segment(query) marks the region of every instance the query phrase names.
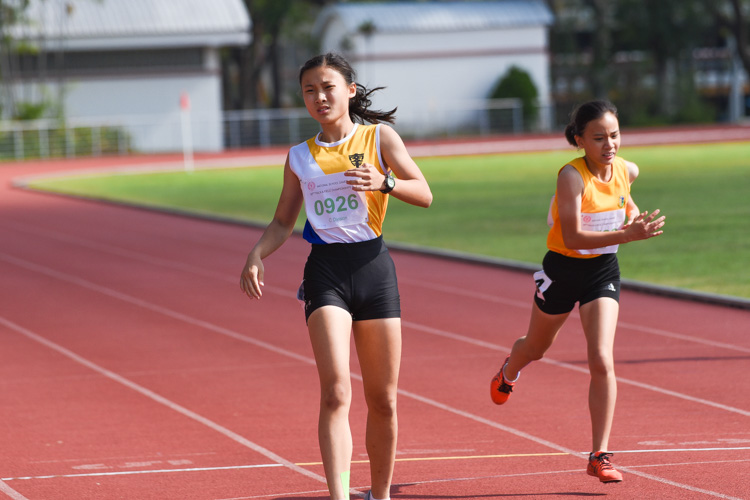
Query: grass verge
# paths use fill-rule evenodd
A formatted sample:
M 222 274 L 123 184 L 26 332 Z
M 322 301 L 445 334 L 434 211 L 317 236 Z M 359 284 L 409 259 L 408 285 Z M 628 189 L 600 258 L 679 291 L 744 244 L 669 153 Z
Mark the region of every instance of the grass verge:
M 710 293 L 750 298 L 750 203 L 750 142 L 629 148 L 623 148 L 620 155 L 640 165 L 641 173 L 631 192 L 641 210 L 661 209 L 667 218 L 664 236 L 621 246 L 619 256 L 623 278 Z M 418 159 L 434 193 L 434 203 L 429 210 L 422 210 L 392 199 L 384 229 L 386 240 L 538 264 L 546 251 L 546 214 L 559 168 L 576 155 L 574 151 L 550 152 Z M 191 173 L 177 172 L 59 178 L 33 181 L 31 188 L 67 194 L 217 215 L 244 221 L 267 223 L 272 217 L 281 188 L 282 168 L 274 167 L 199 170 Z

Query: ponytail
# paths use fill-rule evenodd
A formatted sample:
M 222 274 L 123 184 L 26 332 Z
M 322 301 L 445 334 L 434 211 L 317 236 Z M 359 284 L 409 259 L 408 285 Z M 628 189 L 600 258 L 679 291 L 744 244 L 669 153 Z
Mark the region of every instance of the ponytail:
M 384 89 L 384 87 L 379 87 L 369 90 L 363 85 L 356 83 L 356 92 L 349 102 L 349 115 L 353 122 L 362 123 L 367 122 L 375 124 L 383 122 L 394 123 L 397 108 L 387 111 L 369 109 L 372 103 L 370 97 L 375 92 Z M 356 73 L 346 59 L 337 53 L 328 53 L 316 56 L 307 61 L 301 68 L 299 72 L 299 80 L 301 84 L 303 75 L 307 70 L 324 66 L 329 67 L 340 73 L 344 78 L 347 84 L 350 85 L 355 82 Z
M 355 96 L 350 99 L 349 110 L 350 117 L 353 121 L 361 123 L 365 121 L 372 123 L 376 123 L 387 122 L 393 124 L 395 120 L 396 107 L 389 111 L 375 110 L 368 109 L 371 103 L 369 96 L 375 92 L 384 89 L 384 87 L 379 87 L 369 90 L 360 84 L 356 84 L 357 88 Z

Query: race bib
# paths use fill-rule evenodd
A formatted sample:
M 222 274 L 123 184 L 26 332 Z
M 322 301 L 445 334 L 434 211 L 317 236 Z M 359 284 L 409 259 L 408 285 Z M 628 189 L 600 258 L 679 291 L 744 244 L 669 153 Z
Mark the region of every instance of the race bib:
M 346 184 L 347 180 L 352 178 L 344 176 L 344 171 L 336 174 L 324 175 L 310 179 L 300 180 L 304 196 L 308 221 L 316 229 L 327 229 L 365 223 L 368 221 L 368 215 L 365 192 L 361 191 L 354 191 L 351 185 Z
M 618 209 L 618 210 L 596 213 L 581 213 L 581 230 L 586 231 L 604 232 L 620 230 L 623 226 L 625 221 L 625 209 Z M 616 253 L 618 249 L 619 245 L 609 245 L 611 246 L 593 249 L 578 249 L 577 252 L 581 254 L 603 254 Z

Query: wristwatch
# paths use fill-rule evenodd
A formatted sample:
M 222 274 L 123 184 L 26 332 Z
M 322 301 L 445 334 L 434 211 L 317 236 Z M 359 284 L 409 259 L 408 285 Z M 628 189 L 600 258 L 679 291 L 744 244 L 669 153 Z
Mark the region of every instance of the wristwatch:
M 390 192 L 394 189 L 395 185 L 395 178 L 391 175 L 393 174 L 387 174 L 384 181 L 385 187 L 379 191 L 383 192 L 382 193 L 386 194 Z

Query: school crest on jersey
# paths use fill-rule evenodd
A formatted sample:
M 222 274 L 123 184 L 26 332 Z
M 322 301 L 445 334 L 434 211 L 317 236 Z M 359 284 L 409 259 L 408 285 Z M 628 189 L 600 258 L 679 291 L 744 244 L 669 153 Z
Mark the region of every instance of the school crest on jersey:
M 624 196 L 620 196 L 618 202 L 618 204 L 619 208 L 623 208 L 625 205 L 625 203 L 626 201 Z
M 359 168 L 362 164 L 364 159 L 364 154 L 362 153 L 356 153 L 348 156 L 351 163 L 355 168 Z

